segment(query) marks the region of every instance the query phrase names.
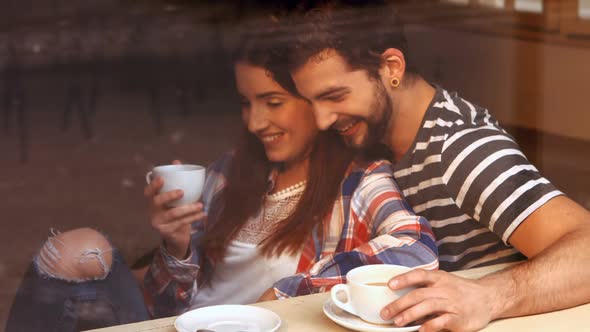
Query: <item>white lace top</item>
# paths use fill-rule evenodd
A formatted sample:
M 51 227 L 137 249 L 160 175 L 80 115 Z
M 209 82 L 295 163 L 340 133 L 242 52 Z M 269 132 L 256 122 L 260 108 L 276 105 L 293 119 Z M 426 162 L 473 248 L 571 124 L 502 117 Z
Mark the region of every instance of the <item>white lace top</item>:
M 293 212 L 302 195 L 305 188 L 304 182 L 296 185 L 274 194 L 267 195 L 263 207 L 257 216 L 250 219 L 228 246 L 225 260 L 217 265 L 209 287 L 199 289 L 196 296 L 191 300 L 191 308 L 220 304 L 247 304 L 255 302 L 267 289 L 271 288 L 276 281 L 295 274 L 300 255 L 285 255 L 269 258 L 261 255 L 258 248 L 259 244 L 272 233 L 278 223 Z

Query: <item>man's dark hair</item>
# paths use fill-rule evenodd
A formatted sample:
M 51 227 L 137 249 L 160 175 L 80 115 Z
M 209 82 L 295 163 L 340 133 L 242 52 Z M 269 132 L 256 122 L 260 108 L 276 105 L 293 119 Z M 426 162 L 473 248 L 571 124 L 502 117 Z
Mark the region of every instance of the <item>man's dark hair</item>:
M 331 4 L 310 10 L 303 15 L 291 18 L 288 24 L 293 34 L 289 63 L 290 70 L 296 70 L 314 57 L 321 56 L 322 52 L 328 49 L 333 49 L 346 60 L 353 69 L 365 69 L 371 77 L 378 77 L 378 72 L 381 65 L 381 54 L 388 48 L 396 48 L 403 52 L 406 63 L 406 71 L 410 73 L 418 73 L 409 55 L 407 43 L 403 29 L 403 25 L 393 6 L 389 5 L 376 6 L 372 5 L 356 6 Z

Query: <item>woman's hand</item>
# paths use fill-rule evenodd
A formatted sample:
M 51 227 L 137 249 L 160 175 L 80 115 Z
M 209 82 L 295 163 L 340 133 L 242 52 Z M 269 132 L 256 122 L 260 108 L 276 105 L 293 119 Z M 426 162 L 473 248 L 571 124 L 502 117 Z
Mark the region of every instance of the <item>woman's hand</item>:
M 202 203 L 198 202 L 178 207 L 168 207 L 168 204 L 182 197 L 183 193 L 181 189 L 159 194 L 159 190 L 163 187 L 164 182 L 162 178 L 158 177 L 145 187 L 144 194 L 149 201 L 149 214 L 152 227 L 158 231 L 164 242 L 165 247 L 169 253 L 180 260 L 185 259 L 189 250 L 191 230 L 191 224 L 205 216 Z

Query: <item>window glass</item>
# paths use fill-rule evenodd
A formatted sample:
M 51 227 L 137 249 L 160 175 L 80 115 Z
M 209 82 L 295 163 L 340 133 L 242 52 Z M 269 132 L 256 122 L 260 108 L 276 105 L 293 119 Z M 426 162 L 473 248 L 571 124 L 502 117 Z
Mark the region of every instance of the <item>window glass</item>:
M 470 0 L 448 0 L 446 1 L 451 3 L 465 5 L 469 4 Z
M 542 13 L 543 11 L 543 1 L 541 0 L 516 0 L 515 3 L 515 10 L 525 12 L 538 13 Z
M 579 17 L 586 19 L 590 19 L 590 0 L 580 0 L 579 3 Z
M 479 0 L 478 2 L 480 5 L 497 8 L 504 8 L 505 4 L 505 1 L 503 0 Z

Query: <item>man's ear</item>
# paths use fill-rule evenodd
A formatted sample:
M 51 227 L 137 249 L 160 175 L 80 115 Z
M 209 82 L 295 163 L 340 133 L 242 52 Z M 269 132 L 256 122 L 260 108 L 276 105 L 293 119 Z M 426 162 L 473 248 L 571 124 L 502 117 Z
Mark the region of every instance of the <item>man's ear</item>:
M 403 52 L 398 49 L 394 48 L 389 48 L 383 52 L 381 56 L 383 62 L 383 66 L 387 66 L 387 74 L 392 78 L 397 78 L 400 80 L 402 80 L 405 73 L 406 65 L 405 58 Z

